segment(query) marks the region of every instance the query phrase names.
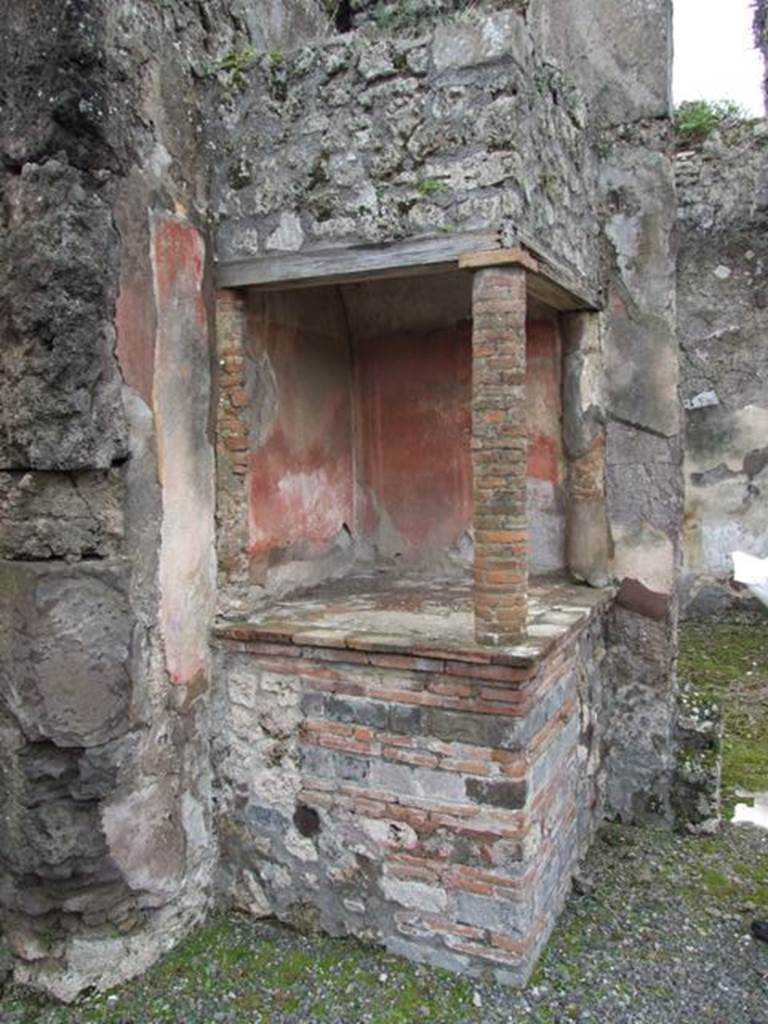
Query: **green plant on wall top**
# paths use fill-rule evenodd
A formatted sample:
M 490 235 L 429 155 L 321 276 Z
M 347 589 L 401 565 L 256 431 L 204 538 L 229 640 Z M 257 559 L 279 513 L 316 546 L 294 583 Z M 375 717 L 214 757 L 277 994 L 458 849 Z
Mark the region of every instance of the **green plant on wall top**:
M 700 142 L 707 138 L 716 128 L 733 124 L 746 119 L 747 115 L 743 108 L 733 101 L 729 100 L 712 101 L 706 100 L 697 100 L 682 102 L 675 110 L 674 123 L 676 134 L 685 142 Z
M 226 54 L 218 63 L 218 70 L 225 72 L 228 76 L 230 86 L 239 90 L 244 86 L 246 72 L 250 70 L 257 58 L 257 52 L 255 48 L 248 46 L 240 50 L 233 50 Z

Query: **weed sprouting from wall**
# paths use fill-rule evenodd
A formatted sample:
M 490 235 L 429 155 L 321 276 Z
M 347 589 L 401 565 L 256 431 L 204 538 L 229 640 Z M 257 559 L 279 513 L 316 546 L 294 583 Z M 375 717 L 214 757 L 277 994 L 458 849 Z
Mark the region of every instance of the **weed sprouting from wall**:
M 748 117 L 746 111 L 738 104 L 730 100 L 711 101 L 707 100 L 696 100 L 683 102 L 675 109 L 674 122 L 676 133 L 682 141 L 692 143 L 702 142 L 718 127 L 731 125 Z

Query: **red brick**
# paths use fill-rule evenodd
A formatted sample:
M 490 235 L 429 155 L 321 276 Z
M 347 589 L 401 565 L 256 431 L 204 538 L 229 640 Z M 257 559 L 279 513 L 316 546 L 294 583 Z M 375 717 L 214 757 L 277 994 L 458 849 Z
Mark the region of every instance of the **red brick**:
M 523 669 L 519 669 L 508 666 L 496 665 L 468 666 L 462 662 L 446 662 L 446 672 L 450 675 L 468 675 L 472 678 L 485 681 L 516 682 L 526 681 L 530 676 L 530 671 Z
M 420 752 L 407 750 L 395 747 L 384 747 L 382 751 L 382 755 L 385 759 L 398 762 L 424 767 L 435 767 L 438 763 L 437 755 Z
M 484 938 L 486 933 L 483 929 L 467 925 L 462 925 L 445 918 L 425 914 L 422 917 L 423 924 L 430 930 L 437 933 L 464 939 L 476 939 L 480 940 Z
M 418 672 L 441 672 L 443 668 L 443 662 L 436 659 L 423 658 L 413 655 L 371 653 L 368 659 L 370 664 L 377 667 L 390 668 Z
M 485 776 L 489 774 L 489 768 L 488 763 L 481 761 L 463 760 L 451 758 L 443 758 L 440 762 L 439 767 L 444 770 L 461 773 Z

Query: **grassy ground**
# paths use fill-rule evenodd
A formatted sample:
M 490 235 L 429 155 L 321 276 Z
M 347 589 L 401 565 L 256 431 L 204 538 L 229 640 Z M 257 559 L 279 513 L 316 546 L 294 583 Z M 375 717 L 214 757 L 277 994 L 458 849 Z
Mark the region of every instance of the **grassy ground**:
M 689 681 L 705 696 L 718 702 L 722 709 L 725 726 L 723 757 L 723 798 L 725 809 L 731 808 L 739 790 L 752 792 L 768 791 L 768 626 L 725 625 L 717 626 L 688 624 L 681 631 L 681 645 L 678 672 L 681 680 Z
M 356 942 L 296 934 L 275 924 L 232 914 L 217 916 L 143 977 L 111 993 L 89 996 L 73 1007 L 52 1006 L 23 991 L 10 988 L 0 1000 L 0 1023 L 5 1024 L 237 1024 L 416 1024 L 423 1021 L 438 1024 L 565 1024 L 575 1020 L 592 1024 L 768 1024 L 768 947 L 749 938 L 749 924 L 755 916 L 768 917 L 768 834 L 751 826 L 727 826 L 719 836 L 698 838 L 608 824 L 601 832 L 584 867 L 590 894 L 571 898 L 528 989 L 523 992 L 473 982 L 400 960 Z M 726 727 L 724 784 L 730 799 L 737 789 L 768 789 L 768 627 L 693 627 L 683 629 L 680 674 L 723 705 Z

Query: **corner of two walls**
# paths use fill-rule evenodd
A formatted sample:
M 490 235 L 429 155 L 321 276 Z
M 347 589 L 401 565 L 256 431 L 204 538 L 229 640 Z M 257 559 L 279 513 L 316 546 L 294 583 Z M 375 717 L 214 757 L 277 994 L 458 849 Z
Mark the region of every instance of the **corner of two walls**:
M 681 563 L 682 488 L 682 429 L 678 385 L 678 355 L 675 328 L 675 230 L 677 214 L 670 125 L 672 12 L 671 0 L 651 0 L 640 13 L 607 0 L 532 0 L 529 15 L 548 53 L 578 82 L 592 114 L 600 160 L 600 204 L 606 308 L 601 317 L 603 384 L 595 390 L 593 413 L 566 427 L 566 443 L 581 457 L 571 462 L 574 523 L 584 522 L 599 491 L 601 434 L 604 438 L 604 481 L 609 537 L 593 522 L 579 541 L 580 551 L 597 550 L 597 566 L 607 557 L 610 573 L 621 586 L 606 632 L 610 681 L 596 697 L 599 709 L 589 751 L 602 747 L 601 768 L 606 811 L 632 821 L 649 815 L 670 820 L 669 791 L 675 764 L 673 736 L 676 697 L 677 581 Z M 566 388 L 585 372 L 578 348 L 566 357 Z M 579 574 L 588 579 L 594 555 Z M 584 451 L 595 444 L 592 468 Z M 632 53 L 631 65 L 618 55 Z
M 570 481 L 582 526 L 575 525 L 570 539 L 572 564 L 584 559 L 578 574 L 591 582 L 626 581 L 611 620 L 608 638 L 612 685 L 602 691 L 601 727 L 609 810 L 631 819 L 651 813 L 669 818 L 668 791 L 674 767 L 672 732 L 675 712 L 676 582 L 680 564 L 680 526 L 682 507 L 681 434 L 675 330 L 675 200 L 670 128 L 671 2 L 653 0 L 638 14 L 606 0 L 597 4 L 531 0 L 526 23 L 541 47 L 581 89 L 587 109 L 592 153 L 600 159 L 598 210 L 571 211 L 582 233 L 577 237 L 565 229 L 554 238 L 565 259 L 590 268 L 595 261 L 590 242 L 599 231 L 602 241 L 601 279 L 607 287 L 599 341 L 583 329 L 572 362 L 571 385 L 581 392 L 584 420 L 577 428 L 569 458 Z M 260 197 L 260 182 L 247 182 L 236 199 L 227 183 L 228 163 L 221 162 L 214 187 L 219 203 L 234 204 L 232 217 L 222 223 L 221 238 L 227 257 L 253 251 L 258 227 L 259 249 L 273 245 L 272 230 L 286 212 L 256 221 L 243 216 L 243 200 Z M 327 202 L 342 209 L 347 197 L 340 175 L 324 185 Z M 589 368 L 599 362 L 602 348 L 603 387 L 589 379 Z M 364 218 L 359 229 L 374 241 L 381 225 Z M 337 232 L 353 230 L 343 218 L 322 223 Z M 606 508 L 607 521 L 593 522 L 589 510 Z M 304 229 L 298 244 L 307 242 L 311 216 L 302 214 Z M 621 55 L 631 52 L 643 55 L 628 67 Z M 309 204 L 316 182 L 301 184 Z M 535 218 L 527 225 L 532 237 L 542 228 Z M 281 197 L 269 194 L 270 208 L 279 209 Z M 298 69 L 297 90 L 305 87 Z M 263 87 L 254 79 L 253 95 Z
M 607 807 L 623 819 L 636 820 L 649 816 L 671 819 L 669 793 L 675 762 L 673 735 L 675 715 L 677 635 L 677 582 L 681 560 L 682 484 L 682 442 L 678 382 L 678 356 L 675 329 L 675 241 L 676 201 L 670 149 L 670 122 L 661 109 L 661 119 L 639 121 L 611 132 L 601 176 L 607 282 L 605 325 L 606 502 L 612 542 L 612 570 L 620 588 L 607 631 L 612 686 L 605 696 Z
M 211 821 L 207 636 L 215 598 L 212 338 L 205 238 L 194 211 L 205 208 L 206 188 L 193 111 L 187 108 L 179 64 L 203 45 L 183 33 L 203 31 L 195 22 L 161 26 L 155 5 L 141 5 L 140 16 L 95 3 L 100 29 L 128 33 L 128 63 L 147 50 L 160 55 L 125 90 L 113 147 L 89 147 L 96 164 L 85 168 L 77 136 L 61 135 L 64 114 L 46 137 L 17 145 L 19 173 L 5 176 L 15 221 L 4 242 L 17 273 L 4 287 L 12 297 L 11 355 L 23 368 L 4 375 L 6 433 L 19 443 L 4 455 L 0 507 L 12 541 L 3 550 L 3 615 L 13 626 L 0 647 L 3 810 L 15 826 L 1 842 L 4 919 L 17 959 L 17 976 L 66 1000 L 88 985 L 106 987 L 141 971 L 203 915 L 211 893 L 216 850 Z M 606 365 L 613 382 L 606 396 L 607 501 L 617 575 L 633 575 L 648 589 L 667 598 L 659 621 L 618 606 L 610 627 L 611 686 L 603 688 L 610 807 L 632 817 L 658 793 L 669 767 L 676 607 L 670 591 L 678 560 L 679 471 L 673 265 L 670 247 L 675 202 L 665 136 L 667 108 L 612 121 L 606 130 L 603 174 L 608 264 L 612 281 L 604 337 Z M 52 820 L 66 821 L 64 845 L 49 840 Z M 164 44 L 181 32 L 183 59 Z M 57 253 L 49 241 L 63 233 L 72 243 Z M 33 888 L 21 881 L 32 863 L 38 876 Z M 45 52 L 40 65 L 55 69 L 61 62 Z M 42 25 L 52 13 L 36 3 Z

